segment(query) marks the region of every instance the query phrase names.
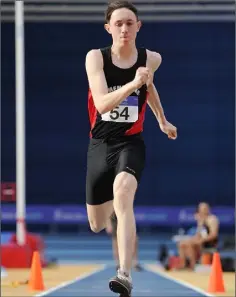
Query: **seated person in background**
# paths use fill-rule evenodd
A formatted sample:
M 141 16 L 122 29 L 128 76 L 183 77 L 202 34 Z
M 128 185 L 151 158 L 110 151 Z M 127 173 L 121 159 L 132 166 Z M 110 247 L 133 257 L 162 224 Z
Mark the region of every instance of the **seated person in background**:
M 197 211 L 195 215 L 195 218 L 197 222 L 197 230 L 195 235 L 188 239 L 180 241 L 178 246 L 179 250 L 179 256 L 181 260 L 181 264 L 180 268 L 186 268 L 187 260 L 189 261 L 189 268 L 193 270 L 203 248 L 215 248 L 218 242 L 219 222 L 216 216 L 211 214 L 209 205 L 206 203 L 200 203 L 198 207 Z
M 117 271 L 119 268 L 119 256 L 118 251 L 117 232 L 117 218 L 115 214 L 116 213 L 113 213 L 108 224 L 106 228 L 106 232 L 112 236 L 112 241 L 113 255 L 117 265 L 116 268 Z M 136 271 L 141 271 L 143 270 L 141 266 L 138 262 L 137 256 L 138 246 L 138 237 L 136 234 L 136 237 L 133 255 L 133 266 Z

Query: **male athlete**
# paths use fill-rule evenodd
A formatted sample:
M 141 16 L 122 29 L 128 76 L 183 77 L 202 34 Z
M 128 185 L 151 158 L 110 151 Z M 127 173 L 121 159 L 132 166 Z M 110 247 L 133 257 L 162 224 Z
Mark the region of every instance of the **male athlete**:
M 144 118 L 146 103 L 148 103 L 157 119 L 160 129 L 171 139 L 177 139 L 177 128 L 166 120 L 162 107 L 159 96 L 153 83 L 153 74 L 161 64 L 161 55 L 143 48 L 136 48 L 136 36 L 141 27 L 141 23 L 138 17 L 137 9 L 128 1 L 111 1 L 106 11 L 106 20 L 105 29 L 112 37 L 112 45 L 106 48 L 90 50 L 86 56 L 86 69 L 89 85 L 89 100 L 88 104 L 91 127 L 87 159 L 86 201 L 89 224 L 93 232 L 99 232 L 106 227 L 111 214 L 115 211 L 118 221 L 117 234 L 119 251 L 120 267 L 115 277 L 110 280 L 109 285 L 111 290 L 124 296 L 130 296 L 132 289 L 131 269 L 132 265 L 133 248 L 136 235 L 136 227 L 133 206 L 134 198 L 145 163 L 145 146 L 142 136 Z

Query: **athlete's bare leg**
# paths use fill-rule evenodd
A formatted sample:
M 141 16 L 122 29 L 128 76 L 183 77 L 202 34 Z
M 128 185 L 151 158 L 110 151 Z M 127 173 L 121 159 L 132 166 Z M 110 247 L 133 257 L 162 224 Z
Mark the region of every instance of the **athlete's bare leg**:
M 137 187 L 137 182 L 136 178 L 132 175 L 126 172 L 122 172 L 117 175 L 115 179 L 113 188 L 114 194 L 114 208 L 117 218 L 117 234 L 118 246 L 120 265 L 120 270 L 130 276 L 131 269 L 132 267 L 133 249 L 129 247 L 134 247 L 136 234 L 136 226 L 133 208 L 133 203 L 135 194 Z
M 134 244 L 133 257 L 133 265 L 134 267 L 138 265 L 138 237 L 136 236 Z
M 116 262 L 117 267 L 120 265 L 119 258 L 118 246 L 117 237 L 113 236 L 115 237 L 112 237 L 112 242 L 113 252 L 113 256 Z
M 113 207 L 113 201 L 111 200 L 112 201 L 108 201 L 100 205 L 91 205 L 87 204 L 87 210 L 88 218 L 91 230 L 96 233 L 97 233 L 104 229 L 107 225 L 107 223 L 110 218 L 110 217 L 114 210 Z
M 132 265 L 135 270 L 138 271 L 142 271 L 142 268 L 140 264 L 139 265 L 138 256 L 138 236 L 136 236 L 134 248 L 133 253 Z M 119 256 L 118 247 L 117 236 L 113 236 L 112 239 L 113 256 L 116 263 L 116 267 L 118 268 L 120 267 Z

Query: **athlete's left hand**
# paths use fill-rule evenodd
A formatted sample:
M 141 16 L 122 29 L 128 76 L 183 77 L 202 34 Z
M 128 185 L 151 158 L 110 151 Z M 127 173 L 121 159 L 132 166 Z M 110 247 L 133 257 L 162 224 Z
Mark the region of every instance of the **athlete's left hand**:
M 165 133 L 166 135 L 167 133 L 168 138 L 174 140 L 177 138 L 177 128 L 169 122 L 166 119 L 165 122 L 159 124 L 160 126 L 161 131 Z

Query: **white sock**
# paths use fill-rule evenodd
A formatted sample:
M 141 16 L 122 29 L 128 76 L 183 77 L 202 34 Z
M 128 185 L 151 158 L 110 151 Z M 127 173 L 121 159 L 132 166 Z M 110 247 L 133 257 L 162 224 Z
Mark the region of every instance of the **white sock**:
M 123 270 L 119 269 L 118 272 L 118 276 L 122 278 L 123 277 L 124 278 L 128 278 L 130 282 L 131 280 L 132 282 L 131 273 L 129 273 Z

